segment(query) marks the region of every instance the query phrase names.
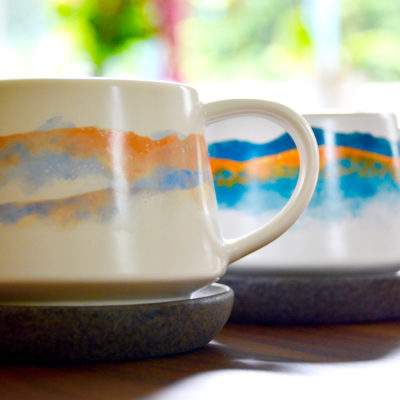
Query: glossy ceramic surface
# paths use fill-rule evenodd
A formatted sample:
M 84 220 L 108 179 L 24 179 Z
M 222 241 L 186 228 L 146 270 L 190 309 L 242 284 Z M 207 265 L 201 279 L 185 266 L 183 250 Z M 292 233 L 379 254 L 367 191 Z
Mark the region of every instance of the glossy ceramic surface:
M 400 248 L 397 243 L 400 232 L 400 163 L 399 159 L 400 139 L 395 116 L 388 114 L 327 114 L 304 116 L 312 127 L 319 146 L 320 160 L 320 173 L 315 193 L 306 211 L 288 233 L 267 247 L 241 260 L 234 268 L 250 266 L 269 271 L 321 271 L 398 270 L 400 263 Z M 290 137 L 278 127 L 265 121 L 246 121 L 246 127 L 253 126 L 255 131 L 247 131 L 246 137 L 231 126 L 217 127 L 220 137 L 216 140 L 210 139 L 209 148 L 221 218 L 224 232 L 237 235 L 249 229 L 253 229 L 276 213 L 288 201 L 298 177 L 298 154 Z M 270 141 L 263 140 L 262 129 L 270 133 Z
M 182 85 L 166 83 L 97 79 L 71 80 L 21 80 L 0 82 L 0 253 L 2 257 L 0 268 L 0 301 L 32 301 L 84 299 L 124 301 L 182 297 L 222 276 L 228 263 L 271 241 L 287 229 L 306 207 L 315 186 L 318 156 L 312 132 L 304 120 L 291 110 L 278 104 L 258 101 L 225 101 L 204 105 L 200 103 L 195 89 Z M 204 133 L 206 123 L 243 112 L 262 113 L 281 120 L 290 130 L 299 147 L 302 159 L 301 181 L 281 216 L 261 230 L 229 243 L 223 240 L 216 218 L 217 207 Z

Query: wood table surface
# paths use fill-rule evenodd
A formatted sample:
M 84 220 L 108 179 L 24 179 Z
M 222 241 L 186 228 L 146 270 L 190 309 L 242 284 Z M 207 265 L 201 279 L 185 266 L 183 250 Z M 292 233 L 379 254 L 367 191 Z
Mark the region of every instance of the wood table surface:
M 0 367 L 0 399 L 48 400 L 69 399 L 175 399 L 374 399 L 400 399 L 399 379 L 400 371 L 400 321 L 374 323 L 320 326 L 256 326 L 229 323 L 209 345 L 202 349 L 174 356 L 127 362 L 109 362 L 86 364 L 44 366 L 35 365 L 4 365 Z

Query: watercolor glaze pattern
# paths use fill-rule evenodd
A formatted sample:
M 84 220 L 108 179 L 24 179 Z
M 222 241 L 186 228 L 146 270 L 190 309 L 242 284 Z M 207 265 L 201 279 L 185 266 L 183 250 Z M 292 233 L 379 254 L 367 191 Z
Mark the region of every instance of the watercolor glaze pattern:
M 158 139 L 141 136 L 133 132 L 121 132 L 101 129 L 96 127 L 71 127 L 58 129 L 43 130 L 0 137 L 0 224 L 22 224 L 32 222 L 36 219 L 45 219 L 49 222 L 64 226 L 88 219 L 107 221 L 118 211 L 118 197 L 133 195 L 137 192 L 146 190 L 150 192 L 194 189 L 211 182 L 207 159 L 199 160 L 197 154 L 206 154 L 206 146 L 202 136 L 194 134 L 182 139 L 176 134 L 168 134 Z
M 67 126 L 55 127 L 45 123 L 45 129 L 0 136 L 0 252 L 8 256 L 2 267 L 3 276 L 22 279 L 66 279 L 72 274 L 78 279 L 120 279 L 121 275 L 137 282 L 157 279 L 158 275 L 173 279 L 178 275 L 183 279 L 197 281 L 204 275 L 210 281 L 210 269 L 221 270 L 224 261 L 214 250 L 222 241 L 216 219 L 216 201 L 206 143 L 203 135 L 194 133 L 185 136 L 172 131 L 156 132 L 150 136 L 143 136 L 133 131 L 121 131 L 91 126 Z M 193 253 L 205 255 L 193 261 Z M 188 263 L 193 263 L 193 269 L 187 269 Z
M 400 219 L 400 141 L 362 131 L 340 132 L 312 126 L 319 147 L 320 171 L 316 190 L 308 207 L 301 218 L 282 238 L 238 263 L 265 266 L 310 268 L 332 265 L 375 264 L 381 260 L 385 263 L 400 263 L 400 252 L 389 235 L 396 236 Z M 221 221 L 225 232 L 229 231 L 239 234 L 258 226 L 260 220 L 271 218 L 286 204 L 296 185 L 299 168 L 299 157 L 293 141 L 287 133 L 283 133 L 266 143 L 255 143 L 250 141 L 226 139 L 208 144 Z
M 400 196 L 399 159 L 400 142 L 394 145 L 384 138 L 377 138 L 367 133 L 356 132 L 349 134 L 327 132 L 314 126 L 313 130 L 319 146 L 320 160 L 320 173 L 315 193 L 307 211 L 307 215 L 338 219 L 360 214 L 370 201 L 380 194 L 388 195 L 388 200 L 393 195 Z M 222 208 L 236 208 L 248 213 L 261 213 L 267 211 L 277 211 L 283 207 L 293 191 L 297 181 L 299 166 L 299 158 L 293 139 L 285 132 L 282 136 L 268 143 L 260 144 L 234 140 L 209 144 L 209 149 L 218 202 Z

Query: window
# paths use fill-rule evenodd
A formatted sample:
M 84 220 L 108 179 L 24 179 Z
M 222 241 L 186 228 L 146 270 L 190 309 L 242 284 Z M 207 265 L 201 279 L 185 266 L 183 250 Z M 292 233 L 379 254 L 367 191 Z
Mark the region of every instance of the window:
M 95 74 L 143 79 L 173 79 L 197 85 L 205 99 L 233 96 L 249 96 L 273 99 L 284 102 L 306 112 L 330 108 L 344 108 L 398 112 L 400 72 L 400 2 L 394 0 L 129 0 L 0 0 L 0 78 L 56 76 L 85 76 Z M 108 51 L 99 56 L 88 41 L 87 31 L 93 33 L 85 24 L 89 19 L 93 23 L 88 4 L 107 14 L 120 13 L 117 26 L 120 31 L 117 36 L 96 35 L 97 45 Z M 99 43 L 110 38 L 109 44 Z M 124 19 L 123 12 L 131 17 Z M 114 44 L 119 39 L 120 48 Z M 110 51 L 110 44 L 115 45 Z

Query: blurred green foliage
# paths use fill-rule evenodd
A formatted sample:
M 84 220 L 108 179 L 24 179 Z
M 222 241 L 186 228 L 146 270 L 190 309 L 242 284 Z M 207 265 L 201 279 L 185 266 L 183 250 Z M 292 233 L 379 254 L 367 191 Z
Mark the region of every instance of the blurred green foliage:
M 302 14 L 302 0 L 282 0 L 278 1 L 258 0 L 245 1 L 241 0 L 190 0 L 192 7 L 192 16 L 185 21 L 182 27 L 183 47 L 183 64 L 185 75 L 191 80 L 203 80 L 206 76 L 208 80 L 251 79 L 273 78 L 278 79 L 299 74 L 312 68 L 312 59 L 313 44 Z
M 110 57 L 122 52 L 131 46 L 133 42 L 146 39 L 156 33 L 156 29 L 151 10 L 148 6 L 149 1 L 143 0 L 76 0 L 72 1 L 60 0 L 56 2 L 58 14 L 64 19 L 70 32 L 75 38 L 80 47 L 90 56 L 94 66 L 93 75 L 103 75 L 105 61 Z
M 305 13 L 310 1 L 304 0 L 183 0 L 190 5 L 188 15 L 178 27 L 180 40 L 181 68 L 187 81 L 208 81 L 242 79 L 258 79 L 281 80 L 309 77 L 316 75 L 316 56 L 310 17 Z M 58 12 L 81 47 L 90 57 L 93 63 L 95 75 L 103 75 L 106 60 L 130 47 L 133 42 L 146 39 L 157 33 L 156 2 L 165 0 L 53 0 L 57 5 Z M 367 79 L 385 81 L 400 80 L 400 0 L 337 0 L 341 10 L 340 33 L 341 42 L 338 63 L 342 71 L 358 72 L 364 74 Z
M 183 61 L 185 75 L 191 80 L 268 79 L 276 80 L 300 77 L 312 77 L 316 72 L 315 48 L 311 31 L 311 22 L 306 13 L 306 0 L 189 0 L 192 6 L 193 14 L 183 25 L 182 30 L 184 53 Z M 400 0 L 337 0 L 341 11 L 339 64 L 342 70 L 361 73 L 369 80 L 391 81 L 400 79 Z M 326 0 L 317 0 L 313 3 L 323 2 Z
M 400 0 L 341 0 L 342 10 L 342 33 L 343 63 L 345 67 L 358 70 L 362 72 L 370 79 L 378 81 L 391 81 L 400 79 Z

